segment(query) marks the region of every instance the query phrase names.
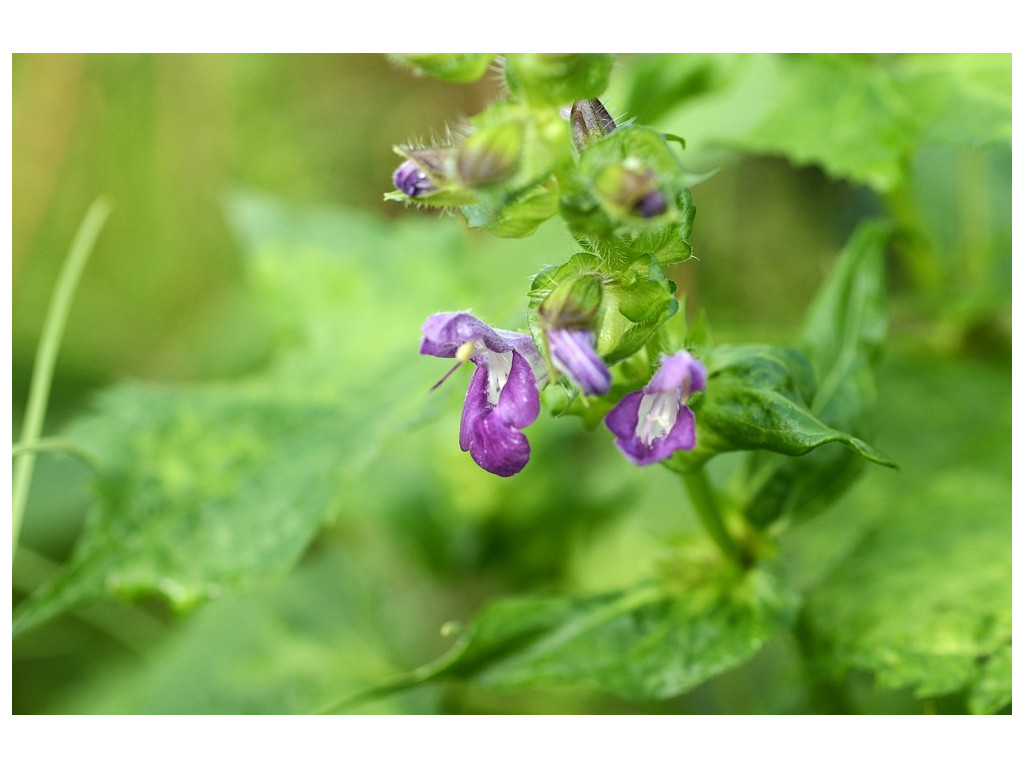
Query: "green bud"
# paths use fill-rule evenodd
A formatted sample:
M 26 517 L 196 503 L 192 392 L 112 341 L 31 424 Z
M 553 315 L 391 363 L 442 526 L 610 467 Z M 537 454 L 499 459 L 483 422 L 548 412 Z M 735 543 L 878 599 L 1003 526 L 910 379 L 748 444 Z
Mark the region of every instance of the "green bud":
M 393 54 L 388 57 L 399 64 L 411 68 L 416 74 L 432 76 L 447 82 L 471 82 L 480 79 L 487 71 L 496 54 L 482 53 L 408 53 L 406 54 Z
M 505 180 L 515 172 L 523 149 L 525 128 L 521 121 L 516 120 L 497 123 L 478 130 L 468 137 L 460 149 L 456 163 L 457 174 L 463 183 L 471 187 L 487 186 Z
M 397 148 L 398 153 L 413 161 L 424 170 L 438 186 L 442 186 L 452 179 L 452 172 L 457 150 L 452 147 L 433 147 L 413 148 Z
M 396 190 L 385 194 L 385 199 L 406 202 L 413 200 L 424 205 L 442 207 L 467 205 L 476 202 L 476 194 L 458 182 L 455 168 L 459 150 L 454 147 L 395 147 L 395 152 L 406 159 L 395 171 L 392 178 Z
M 596 99 L 575 100 L 570 111 L 570 120 L 574 145 L 581 152 L 592 142 L 609 134 L 617 128 L 614 120 L 600 101 Z
M 538 309 L 538 313 L 543 325 L 549 328 L 557 328 L 590 327 L 601 306 L 603 294 L 603 283 L 601 277 L 595 274 L 582 274 L 557 284 L 541 303 Z
M 613 54 L 507 54 L 505 62 L 506 83 L 513 94 L 530 102 L 558 106 L 568 104 L 576 100 L 596 98 L 607 88 L 614 59 Z
M 625 215 L 637 216 L 647 219 L 659 216 L 667 210 L 668 204 L 666 197 L 659 187 L 654 171 L 633 158 L 627 158 L 625 162 L 607 166 L 600 171 L 595 179 L 595 190 L 602 205 L 617 219 Z

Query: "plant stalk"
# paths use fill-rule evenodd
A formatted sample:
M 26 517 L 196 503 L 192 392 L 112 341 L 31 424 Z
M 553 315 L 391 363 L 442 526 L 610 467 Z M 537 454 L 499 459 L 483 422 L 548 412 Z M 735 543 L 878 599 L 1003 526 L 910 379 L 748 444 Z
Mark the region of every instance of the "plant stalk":
M 681 473 L 682 480 L 696 512 L 705 529 L 725 556 L 738 567 L 743 568 L 743 555 L 738 545 L 726 528 L 721 515 L 717 498 L 704 469 Z
M 20 441 L 24 445 L 35 445 L 41 436 L 57 355 L 76 288 L 98 236 L 111 210 L 111 204 L 101 197 L 91 205 L 76 233 L 59 275 L 57 285 L 47 313 L 34 364 Z M 35 451 L 21 451 L 15 458 L 12 487 L 12 545 L 16 550 L 35 463 Z

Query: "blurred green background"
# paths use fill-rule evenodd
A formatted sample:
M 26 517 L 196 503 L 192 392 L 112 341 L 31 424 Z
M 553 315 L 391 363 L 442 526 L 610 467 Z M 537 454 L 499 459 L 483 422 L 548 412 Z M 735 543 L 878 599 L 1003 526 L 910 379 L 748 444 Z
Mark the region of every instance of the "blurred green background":
M 244 278 L 243 243 L 227 212 L 234 195 L 266 196 L 294 212 L 346 209 L 366 213 L 380 233 L 411 225 L 396 239 L 412 250 L 438 232 L 457 252 L 450 267 L 464 284 L 439 311 L 474 307 L 498 325 L 520 322 L 529 275 L 572 254 L 573 244 L 554 221 L 525 241 L 498 241 L 451 218 L 382 202 L 397 160 L 391 145 L 436 136 L 501 95 L 499 75 L 461 86 L 417 77 L 377 55 L 66 55 L 20 54 L 13 57 L 13 388 L 17 432 L 42 323 L 61 262 L 86 209 L 101 194 L 116 205 L 77 291 L 54 382 L 45 434 L 59 434 L 107 385 L 126 380 L 168 383 L 226 380 L 258 371 L 272 358 L 278 331 Z M 613 114 L 685 136 L 687 167 L 719 172 L 695 190 L 694 259 L 673 272 L 690 309 L 707 308 L 716 341 L 790 341 L 811 297 L 858 219 L 878 214 L 894 215 L 906 231 L 890 256 L 891 352 L 880 374 L 879 445 L 904 467 L 898 477 L 872 467 L 852 497 L 787 543 L 796 577 L 812 584 L 831 571 L 889 514 L 886 504 L 913 511 L 928 497 L 958 523 L 983 508 L 1009 553 L 1010 174 L 1009 115 L 977 107 L 1009 98 L 1008 57 L 917 62 L 923 69 L 968 85 L 949 92 L 977 100 L 934 106 L 973 115 L 980 127 L 933 123 L 901 144 L 899 126 L 862 124 L 854 83 L 836 95 L 832 118 L 811 115 L 801 124 L 809 137 L 840 134 L 855 121 L 851 147 L 882 147 L 876 160 L 847 167 L 810 147 L 802 155 L 770 137 L 791 132 L 764 110 L 780 67 L 802 66 L 785 57 L 631 55 L 619 59 L 606 102 Z M 345 489 L 340 511 L 289 576 L 270 574 L 178 618 L 156 600 L 129 605 L 111 601 L 77 611 L 18 638 L 14 647 L 14 712 L 306 712 L 350 691 L 432 659 L 450 644 L 437 630 L 448 619 L 464 621 L 496 594 L 563 588 L 592 590 L 626 584 L 647 572 L 665 542 L 695 526 L 669 473 L 626 467 L 603 434 L 583 432 L 573 420 L 542 418 L 529 434 L 535 452 L 530 471 L 508 482 L 487 476 L 456 448 L 461 384 L 449 383 L 431 421 L 406 439 L 392 441 Z M 869 664 L 828 687 L 809 681 L 796 636 L 775 641 L 752 663 L 669 703 L 629 704 L 582 689 L 495 696 L 468 686 L 425 689 L 366 706 L 380 712 L 697 712 L 922 711 L 904 682 L 878 689 Z M 16 604 L 68 558 L 89 508 L 89 471 L 69 458 L 39 459 L 14 574 Z M 406 334 L 411 378 L 428 388 L 442 373 L 416 356 L 417 327 L 361 328 L 367 348 Z M 396 305 L 418 292 L 444 302 L 445 282 L 429 288 L 400 276 L 391 283 Z M 962 711 L 964 701 L 955 694 L 927 701 L 936 711 Z M 922 85 L 922 103 L 933 107 L 945 91 Z M 354 358 L 336 361 L 342 374 L 362 365 Z M 363 269 L 378 270 L 380 256 L 367 252 Z M 823 57 L 823 67 L 847 67 L 846 59 Z M 881 57 L 863 66 L 902 67 Z

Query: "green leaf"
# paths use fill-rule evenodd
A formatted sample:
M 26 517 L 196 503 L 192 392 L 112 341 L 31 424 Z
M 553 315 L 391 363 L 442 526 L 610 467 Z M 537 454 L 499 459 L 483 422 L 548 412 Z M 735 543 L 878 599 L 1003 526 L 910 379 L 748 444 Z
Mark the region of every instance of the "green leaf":
M 973 145 L 1009 142 L 1011 119 L 1010 58 L 1009 54 L 873 55 L 756 54 L 722 57 L 663 55 L 656 60 L 662 71 L 656 93 L 644 84 L 640 92 L 664 100 L 659 104 L 636 104 L 641 120 L 662 109 L 674 108 L 657 119 L 661 128 L 685 134 L 691 153 L 725 146 L 750 153 L 781 154 L 798 164 L 819 164 L 831 175 L 888 192 L 903 182 L 909 157 L 921 145 L 938 141 Z M 654 64 L 648 63 L 640 71 L 648 73 Z
M 1012 632 L 1010 618 L 1010 519 L 1005 479 L 966 472 L 941 475 L 915 497 L 900 496 L 901 508 L 871 535 L 810 596 L 807 611 L 829 663 L 834 669 L 865 668 L 875 673 L 879 686 L 890 688 L 911 687 L 918 696 L 940 696 L 971 688 L 974 708 L 991 712 L 1010 702 L 1009 652 Z
M 408 598 L 390 591 L 381 573 L 380 552 L 367 553 L 326 540 L 285 579 L 257 579 L 248 593 L 230 595 L 204 606 L 129 664 L 95 665 L 84 680 L 70 681 L 70 691 L 48 710 L 66 714 L 304 714 L 315 711 L 340 693 L 351 693 L 398 671 L 396 646 L 389 622 L 404 609 L 409 616 Z M 379 701 L 357 710 L 361 714 L 394 714 L 404 710 L 431 711 L 427 692 L 412 692 L 413 699 Z
M 890 459 L 860 439 L 826 425 L 812 414 L 809 407 L 814 391 L 813 371 L 806 357 L 799 350 L 761 345 L 716 347 L 707 361 L 708 377 L 707 390 L 690 401 L 697 416 L 697 448 L 689 452 L 676 454 L 670 461 L 679 463 L 680 470 L 703 463 L 717 453 L 741 450 L 765 450 L 792 456 L 801 455 L 827 443 L 840 442 L 867 460 L 893 467 Z
M 609 364 L 626 359 L 645 345 L 664 321 L 676 312 L 679 303 L 674 296 L 674 284 L 666 278 L 658 262 L 650 256 L 642 256 L 617 272 L 593 253 L 577 253 L 562 265 L 545 269 L 536 275 L 530 289 L 531 308 L 538 309 L 554 292 L 563 290 L 562 286 L 574 285 L 582 278 L 598 278 L 603 282 L 602 299 L 598 313 L 591 323 L 596 335 L 596 351 Z M 539 344 L 545 343 L 541 337 Z
M 884 250 L 894 228 L 886 222 L 866 222 L 857 229 L 839 257 L 828 280 L 816 296 L 805 318 L 800 343 L 814 369 L 817 387 L 809 402 L 810 411 L 823 422 L 843 432 L 865 435 L 874 432 L 871 420 L 875 399 L 874 366 L 880 355 L 886 329 Z M 736 484 L 746 498 L 744 515 L 761 528 L 786 515 L 803 518 L 822 510 L 849 487 L 865 467 L 855 454 L 835 448 L 826 448 L 798 458 L 782 458 L 774 455 L 754 454 Z
M 678 581 L 653 581 L 625 590 L 590 597 L 546 596 L 506 598 L 486 606 L 467 628 L 449 655 L 380 692 L 430 681 L 460 680 L 503 691 L 549 686 L 588 685 L 632 700 L 662 699 L 680 695 L 712 677 L 747 661 L 788 623 L 795 607 L 795 598 L 770 571 L 757 569 L 739 576 L 721 561 L 705 560 L 697 570 L 692 562 L 686 565 L 688 576 Z
M 70 426 L 69 438 L 96 457 L 95 507 L 68 566 L 18 607 L 14 632 L 23 632 L 61 612 L 108 595 L 137 596 L 154 592 L 181 610 L 230 589 L 240 588 L 260 574 L 282 574 L 292 567 L 324 524 L 344 511 L 343 491 L 347 482 L 374 461 L 385 444 L 448 404 L 428 391 L 437 374 L 414 353 L 423 319 L 452 297 L 471 293 L 450 277 L 460 259 L 462 236 L 453 222 L 392 225 L 360 214 L 325 211 L 296 213 L 257 197 L 237 198 L 230 211 L 241 235 L 250 285 L 276 335 L 275 353 L 265 370 L 235 381 L 162 387 L 124 384 L 103 394 L 89 413 Z M 394 284 L 417 284 L 414 296 L 394 290 Z
M 872 672 L 882 688 L 909 688 L 918 696 L 940 696 L 963 692 L 972 711 L 995 712 L 1010 702 L 1012 534 L 1010 424 L 1011 389 L 1009 371 L 964 360 L 940 361 L 919 355 L 883 366 L 881 380 L 888 395 L 879 405 L 887 433 L 905 459 L 900 473 L 870 473 L 837 510 L 795 530 L 785 544 L 793 573 L 810 577 L 804 611 L 816 657 L 823 669 L 837 675 L 854 668 Z M 822 553 L 835 550 L 835 542 L 856 542 L 859 528 L 860 543 L 826 559 Z
M 534 234 L 538 227 L 558 212 L 558 197 L 549 185 L 533 187 L 520 194 L 497 201 L 488 201 L 475 204 L 462 206 L 461 210 L 469 228 L 483 228 L 500 237 L 521 238 Z

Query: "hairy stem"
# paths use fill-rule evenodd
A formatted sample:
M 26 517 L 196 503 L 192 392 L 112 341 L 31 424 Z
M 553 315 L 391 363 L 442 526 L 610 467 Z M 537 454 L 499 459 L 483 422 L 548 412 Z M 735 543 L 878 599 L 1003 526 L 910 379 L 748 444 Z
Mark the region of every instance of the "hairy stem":
M 49 307 L 35 360 L 20 440 L 22 445 L 37 444 L 41 435 L 57 354 L 64 331 L 72 300 L 80 278 L 98 236 L 111 210 L 111 205 L 102 198 L 92 204 L 77 231 L 58 278 L 57 286 Z M 16 551 L 35 462 L 35 451 L 20 451 L 15 459 L 12 487 L 12 544 Z

